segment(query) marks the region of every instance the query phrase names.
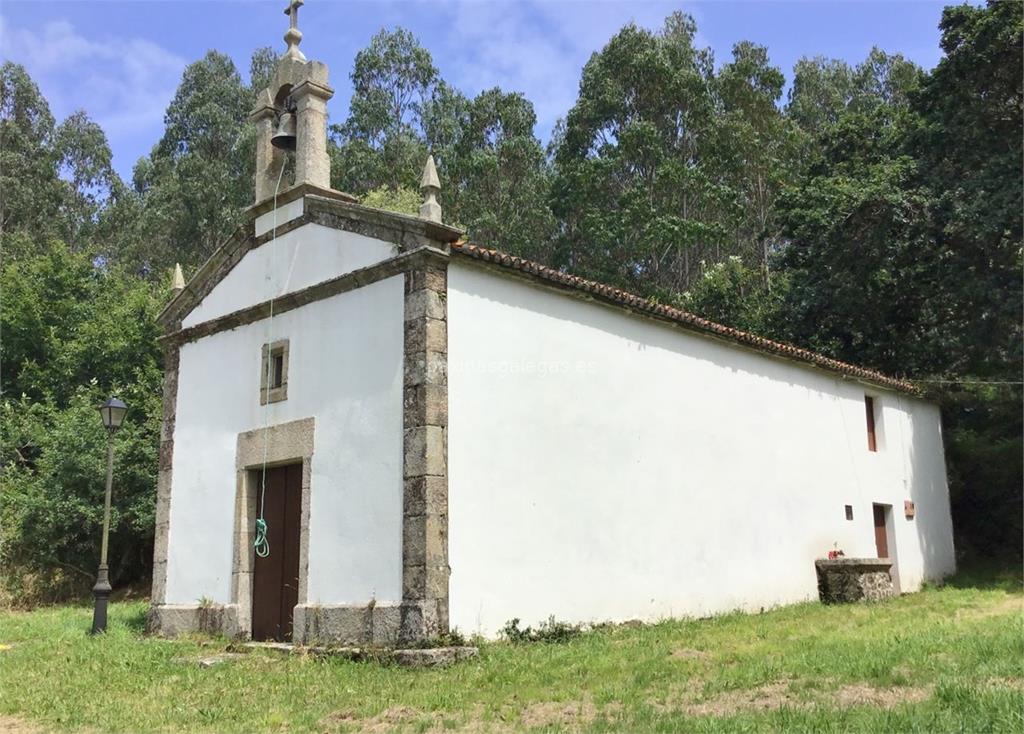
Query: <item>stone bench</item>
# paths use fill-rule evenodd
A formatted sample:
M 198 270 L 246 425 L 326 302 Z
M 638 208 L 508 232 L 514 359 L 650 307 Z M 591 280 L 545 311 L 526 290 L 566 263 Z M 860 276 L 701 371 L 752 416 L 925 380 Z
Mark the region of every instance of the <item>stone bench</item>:
M 876 601 L 897 596 L 890 572 L 892 564 L 891 559 L 867 558 L 838 558 L 836 559 L 819 559 L 815 562 L 820 600 L 827 604 L 856 602 L 861 600 Z

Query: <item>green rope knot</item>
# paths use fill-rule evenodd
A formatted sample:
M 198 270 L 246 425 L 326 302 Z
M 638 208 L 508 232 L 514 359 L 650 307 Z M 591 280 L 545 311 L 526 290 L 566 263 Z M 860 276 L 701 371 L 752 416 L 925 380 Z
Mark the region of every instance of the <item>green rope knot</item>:
M 269 542 L 267 538 L 267 522 L 261 517 L 256 520 L 256 536 L 254 544 L 255 552 L 257 556 L 264 558 L 269 556 L 270 550 Z

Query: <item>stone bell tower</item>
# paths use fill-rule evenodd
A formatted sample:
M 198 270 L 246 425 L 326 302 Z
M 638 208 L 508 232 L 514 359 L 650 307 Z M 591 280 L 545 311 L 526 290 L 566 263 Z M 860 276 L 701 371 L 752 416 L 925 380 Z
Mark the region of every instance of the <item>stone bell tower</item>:
M 298 28 L 298 10 L 304 0 L 291 0 L 284 12 L 290 17 L 290 26 L 284 36 L 288 48 L 279 60 L 272 85 L 259 93 L 256 106 L 249 116 L 257 128 L 255 186 L 255 203 L 260 202 L 274 195 L 289 151 L 294 150 L 294 177 L 290 181 L 287 170 L 280 182 L 280 192 L 303 183 L 326 189 L 330 188 L 330 162 L 327 150 L 327 118 L 326 103 L 334 94 L 328 83 L 328 67 L 322 62 L 308 61 L 298 47 L 303 35 Z

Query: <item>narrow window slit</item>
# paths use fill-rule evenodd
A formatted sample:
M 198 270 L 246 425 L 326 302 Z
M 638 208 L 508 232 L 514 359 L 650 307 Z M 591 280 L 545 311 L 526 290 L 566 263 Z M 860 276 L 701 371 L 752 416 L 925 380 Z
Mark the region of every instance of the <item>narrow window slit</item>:
M 875 411 L 874 398 L 866 395 L 864 399 L 865 403 L 868 450 L 871 452 L 877 452 L 876 422 Z

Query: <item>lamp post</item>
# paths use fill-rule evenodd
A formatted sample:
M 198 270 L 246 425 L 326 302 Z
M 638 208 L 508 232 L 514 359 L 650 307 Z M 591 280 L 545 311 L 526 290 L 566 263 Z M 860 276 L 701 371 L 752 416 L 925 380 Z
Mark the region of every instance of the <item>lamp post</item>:
M 107 608 L 111 587 L 109 583 L 107 558 L 112 486 L 113 462 L 113 437 L 122 424 L 127 408 L 126 404 L 117 398 L 110 398 L 98 408 L 104 425 L 108 432 L 106 486 L 100 563 L 96 582 L 93 588 L 95 603 L 91 634 L 106 632 L 107 622 Z

